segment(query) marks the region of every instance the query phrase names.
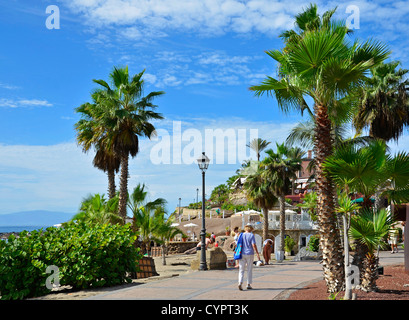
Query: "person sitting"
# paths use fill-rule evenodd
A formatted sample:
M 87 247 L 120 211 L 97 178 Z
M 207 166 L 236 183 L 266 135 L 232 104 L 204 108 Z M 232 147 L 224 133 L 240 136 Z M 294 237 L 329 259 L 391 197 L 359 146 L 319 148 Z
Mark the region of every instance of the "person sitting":
M 208 245 L 213 243 L 213 240 L 210 238 L 206 237 L 205 242 L 205 248 L 207 251 Z M 200 240 L 196 247 L 197 252 L 199 250 L 201 250 L 201 247 L 202 241 Z

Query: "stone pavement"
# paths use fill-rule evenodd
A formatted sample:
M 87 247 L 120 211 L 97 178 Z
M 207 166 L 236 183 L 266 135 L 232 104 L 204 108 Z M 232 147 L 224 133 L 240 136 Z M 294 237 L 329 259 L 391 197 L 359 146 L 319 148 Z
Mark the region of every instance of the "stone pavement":
M 323 273 L 321 263 L 312 260 L 295 262 L 290 260 L 286 260 L 281 263 L 273 262 L 273 264 L 253 268 L 253 277 L 252 290 L 246 290 L 246 273 L 244 280 L 244 291 L 239 291 L 237 286 L 238 276 L 238 269 L 230 268 L 222 270 L 195 271 L 178 276 L 125 288 L 89 297 L 88 300 L 264 300 L 285 299 L 292 291 L 303 287 L 307 284 L 321 279 Z M 400 264 L 404 263 L 403 250 L 398 253 L 392 254 L 388 251 L 380 252 L 380 266 Z

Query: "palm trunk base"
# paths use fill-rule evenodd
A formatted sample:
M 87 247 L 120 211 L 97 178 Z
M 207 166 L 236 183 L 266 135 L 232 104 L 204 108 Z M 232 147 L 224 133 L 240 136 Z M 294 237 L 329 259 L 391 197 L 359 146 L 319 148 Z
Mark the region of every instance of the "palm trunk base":
M 378 264 L 378 259 L 375 255 L 371 254 L 368 254 L 365 259 L 363 265 L 364 273 L 362 278 L 361 289 L 362 290 L 368 292 L 374 292 L 378 291 L 378 287 L 376 285 L 376 281 L 378 278 L 378 272 L 377 268 Z

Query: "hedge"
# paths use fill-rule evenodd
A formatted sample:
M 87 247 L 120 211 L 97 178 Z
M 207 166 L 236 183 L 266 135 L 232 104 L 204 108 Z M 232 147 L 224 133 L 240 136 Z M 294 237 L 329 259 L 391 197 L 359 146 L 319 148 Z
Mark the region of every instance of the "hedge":
M 136 262 L 143 257 L 134 245 L 136 237 L 132 232 L 129 225 L 96 225 L 90 226 L 80 222 L 68 224 L 62 228 L 50 228 L 20 233 L 19 237 L 10 236 L 7 242 L 0 240 L 0 293 L 1 299 L 20 299 L 48 294 L 52 290 L 46 286 L 46 280 L 57 276 L 54 272 L 58 268 L 58 279 L 60 285 L 69 285 L 76 289 L 116 285 L 131 281 L 127 274 L 136 271 Z M 50 266 L 55 269 L 46 270 Z

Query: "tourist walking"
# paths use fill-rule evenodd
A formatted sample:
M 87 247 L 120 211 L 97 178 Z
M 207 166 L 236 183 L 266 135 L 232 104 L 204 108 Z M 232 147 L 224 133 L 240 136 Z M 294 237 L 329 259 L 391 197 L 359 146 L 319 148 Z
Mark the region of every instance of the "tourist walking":
M 391 247 L 391 253 L 398 252 L 398 248 L 397 247 L 399 231 L 395 228 L 395 225 L 392 225 L 391 229 L 389 233 L 389 239 Z
M 247 289 L 252 289 L 251 285 L 252 283 L 252 273 L 253 267 L 254 253 L 256 252 L 259 261 L 260 257 L 259 252 L 258 252 L 254 235 L 252 232 L 254 228 L 248 223 L 244 228 L 244 232 L 240 236 L 238 240 L 238 247 L 241 247 L 241 258 L 237 260 L 239 260 L 239 267 L 238 286 L 239 290 L 242 290 L 242 286 L 244 277 L 245 270 L 247 269 Z

